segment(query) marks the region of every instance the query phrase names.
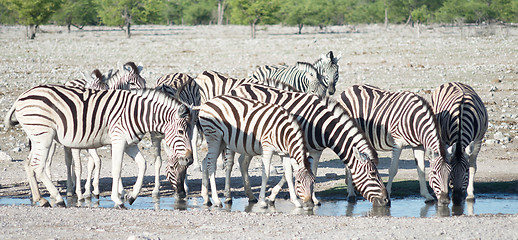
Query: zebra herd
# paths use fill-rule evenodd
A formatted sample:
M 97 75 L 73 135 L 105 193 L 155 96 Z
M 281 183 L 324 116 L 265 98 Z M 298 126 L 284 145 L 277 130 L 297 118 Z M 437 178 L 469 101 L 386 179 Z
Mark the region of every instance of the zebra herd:
M 235 153 L 239 153 L 238 159 L 246 196 L 250 202 L 257 202 L 250 185 L 248 167 L 253 156 L 261 155 L 263 170 L 259 204 L 264 207 L 273 202 L 283 185 L 287 182 L 291 201 L 298 207 L 310 208 L 319 202 L 315 195 L 314 186 L 320 157 L 324 149 L 329 148 L 344 162 L 350 201 L 354 201 L 356 191 L 375 206 L 390 206 L 390 196 L 393 179 L 397 172 L 400 153 L 405 146 L 412 147 L 417 164 L 421 194 L 428 202 L 437 199 L 438 205 L 447 205 L 450 201 L 449 192 L 451 188 L 453 204 L 474 199 L 473 181 L 476 168 L 476 158 L 488 125 L 487 112 L 480 98 L 471 87 L 461 83 L 445 83 L 433 92 L 431 104 L 419 95 L 409 92 L 391 92 L 368 85 L 353 85 L 333 99 L 339 77 L 338 58 L 331 51 L 322 55 L 314 64 L 299 62 L 294 66 L 262 66 L 249 78 L 233 78 L 215 71 L 205 71 L 193 78 L 183 73 L 168 74 L 158 79 L 155 88 L 146 88 L 146 81 L 141 76 L 142 67 L 130 62 L 124 64 L 122 69 L 103 74 L 97 69 L 82 79 L 70 81 L 63 85 L 42 85 L 31 88 L 19 96 L 3 120 L 7 129 L 19 123 L 28 136 L 31 148 L 25 167 L 33 201 L 43 206 L 50 206 L 47 200 L 41 197 L 36 181 L 41 180 L 58 206 L 65 206 L 63 199 L 50 178 L 50 165 L 56 142 L 64 146 L 67 169 L 67 195 L 76 194 L 79 199 L 98 195 L 100 159 L 94 149 L 107 145 L 112 145 L 112 187 L 111 198 L 116 207 L 123 208 L 125 200 L 131 205 L 140 192 L 146 168 L 146 162 L 137 145 L 146 133 L 150 134 L 155 152 L 155 184 L 152 195 L 159 196 L 161 163 L 161 142 L 165 143 L 167 156 L 165 175 L 178 196 L 182 198 L 187 195 L 187 171 L 191 165 L 202 165 L 202 196 L 206 205 L 223 206 L 217 192 L 215 177 L 217 159 L 222 158 L 226 167 L 225 202 L 231 202 L 230 179 Z M 122 187 L 121 174 L 123 153 L 134 159 L 139 169 L 136 182 L 131 193 L 126 194 Z M 270 172 L 272 154 L 281 155 L 284 171 L 282 179 L 271 191 L 270 196 L 266 197 L 266 187 Z M 379 161 L 377 151 L 393 151 L 388 183 L 386 187 L 377 169 Z M 84 195 L 80 187 L 81 163 L 78 152 L 86 148 L 91 156 L 88 166 L 88 176 Z M 208 148 L 206 157 L 199 163 L 197 152 L 198 133 L 203 136 Z M 430 160 L 429 184 L 435 196 L 431 196 L 426 185 L 424 159 Z M 212 193 L 212 203 L 209 197 L 209 185 Z

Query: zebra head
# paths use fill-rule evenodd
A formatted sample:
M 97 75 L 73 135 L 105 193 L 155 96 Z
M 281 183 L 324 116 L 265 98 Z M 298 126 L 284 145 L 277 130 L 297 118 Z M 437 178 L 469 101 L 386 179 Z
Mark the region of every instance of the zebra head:
M 180 198 L 184 198 L 186 197 L 186 193 L 187 191 L 185 187 L 186 172 L 187 172 L 188 165 L 183 165 L 179 163 L 178 159 L 171 156 L 169 156 L 168 159 L 166 167 L 166 176 L 167 180 L 171 183 L 172 188 L 175 192 L 178 197 Z
M 338 62 L 342 55 L 335 57 L 332 51 L 330 51 L 326 54 L 322 54 L 320 58 L 313 65 L 317 68 L 318 72 L 322 77 L 322 80 L 327 87 L 327 91 L 329 95 L 333 95 L 336 91 L 336 85 L 338 81 L 339 77 L 339 67 Z
M 295 66 L 299 71 L 303 72 L 305 80 L 307 83 L 307 88 L 306 93 L 315 94 L 319 96 L 326 96 L 327 87 L 327 83 L 323 80 L 325 80 L 323 75 L 319 74 L 318 70 L 312 64 L 304 62 L 298 62 Z
M 137 89 L 141 89 L 145 88 L 146 84 L 145 80 L 140 74 L 143 68 L 142 66 L 138 66 L 133 62 L 128 62 L 123 65 L 122 71 L 121 69 L 122 75 L 120 78 L 117 82 L 111 85 L 112 88 L 121 89 L 130 89 L 128 90 Z
M 450 180 L 450 188 L 452 188 L 452 200 L 454 205 L 460 205 L 465 196 L 469 179 L 469 160 L 475 149 L 475 145 L 473 141 L 469 145 L 464 148 L 464 151 L 460 145 L 457 149 L 457 143 L 455 143 L 451 146 L 447 148 L 447 152 L 446 156 L 448 161 L 451 166 Z
M 303 207 L 310 210 L 313 206 L 312 196 L 314 188 L 315 177 L 311 171 L 308 167 L 302 167 L 297 170 L 295 177 L 295 190 L 298 197 L 302 199 Z M 308 157 L 308 161 L 312 163 L 313 159 L 310 157 Z
M 434 192 L 438 200 L 438 205 L 448 205 L 450 201 L 449 194 L 448 195 L 449 187 L 449 179 L 451 170 L 451 166 L 447 163 L 445 157 L 439 152 L 432 151 L 427 149 L 427 153 L 429 156 L 430 161 L 430 165 L 429 184 Z
M 190 166 L 193 162 L 191 140 L 193 134 L 193 130 L 191 113 L 190 108 L 183 104 L 180 104 L 176 112 L 176 116 L 170 118 L 167 122 L 164 129 L 164 139 L 168 148 L 170 148 L 172 153 L 170 157 L 176 161 L 183 166 Z
M 97 69 L 95 69 L 90 75 L 89 77 L 85 78 L 86 82 L 84 86 L 86 88 L 102 90 L 108 90 L 109 86 L 105 83 L 103 74 Z
M 377 207 L 386 206 L 390 206 L 390 199 L 388 193 L 375 165 L 374 161 L 377 161 L 377 156 L 371 159 L 368 154 L 359 151 L 357 147 L 353 146 L 353 151 L 354 157 L 358 161 L 353 161 L 357 164 L 352 165 L 348 165 L 352 178 L 357 190 L 368 200 L 373 203 L 373 206 Z

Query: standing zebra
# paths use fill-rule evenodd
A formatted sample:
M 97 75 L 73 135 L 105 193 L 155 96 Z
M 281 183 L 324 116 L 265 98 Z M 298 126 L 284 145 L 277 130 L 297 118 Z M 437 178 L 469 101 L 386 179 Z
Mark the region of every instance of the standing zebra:
M 159 91 L 149 89 L 128 91 L 115 90 L 103 91 L 54 85 L 43 85 L 32 88 L 21 94 L 9 111 L 4 120 L 5 126 L 10 127 L 19 123 L 27 134 L 31 144 L 31 150 L 26 165 L 26 169 L 33 197 L 33 202 L 39 202 L 41 206 L 49 206 L 48 201 L 41 197 L 37 184 L 37 178 L 42 181 L 51 195 L 56 201 L 56 206 L 65 206 L 64 202 L 57 189 L 44 171 L 44 163 L 47 159 L 50 148 L 54 140 L 69 148 L 96 148 L 106 145 L 112 145 L 112 189 L 111 198 L 116 207 L 123 207 L 123 202 L 119 195 L 120 191 L 119 187 L 123 155 L 124 151 L 136 161 L 139 168 L 139 172 L 133 192 L 128 198 L 130 205 L 135 200 L 141 188 L 146 166 L 144 158 L 140 152 L 137 144 L 146 132 L 160 132 L 165 134 L 166 143 L 175 151 L 180 163 L 188 162 L 192 158 L 190 140 L 192 133 L 191 119 L 189 108 L 176 100 Z
M 488 128 L 488 117 L 486 109 L 481 99 L 471 87 L 463 83 L 456 82 L 443 84 L 432 93 L 432 105 L 438 121 L 441 131 L 441 136 L 448 149 L 447 153 L 449 162 L 452 167 L 451 177 L 450 177 L 453 187 L 452 199 L 454 204 L 459 205 L 464 198 L 467 190 L 467 200 L 474 200 L 474 177 L 476 170 L 476 159 L 480 149 L 482 140 Z
M 174 73 L 165 75 L 158 79 L 156 83 L 156 88 L 178 98 L 185 103 L 194 106 L 199 106 L 201 101 L 199 86 L 190 75 L 182 73 Z M 181 197 L 184 198 L 187 191 L 187 187 L 185 179 L 184 180 L 182 185 L 178 186 L 175 178 L 171 176 L 179 174 L 173 172 L 178 170 L 178 168 L 187 168 L 187 166 L 175 163 L 172 161 L 167 161 L 166 168 L 166 178 L 171 184 L 174 191 Z M 164 135 L 156 134 L 151 134 L 152 143 L 156 150 L 155 155 L 155 186 L 152 193 L 153 196 L 158 196 L 160 183 L 158 176 L 159 176 L 162 163 L 161 152 L 161 141 Z M 194 167 L 200 168 L 196 149 L 198 137 L 197 131 L 199 127 L 197 123 L 198 119 L 198 111 L 193 111 L 192 115 L 194 128 L 191 143 L 192 148 L 193 146 L 193 161 Z M 187 178 L 187 174 L 182 174 L 182 178 Z M 170 155 L 167 148 L 165 148 L 168 155 Z M 179 171 L 183 173 L 185 171 Z
M 327 97 L 323 98 L 313 95 L 288 91 L 257 84 L 243 84 L 231 91 L 231 95 L 248 98 L 281 106 L 297 119 L 303 128 L 306 145 L 314 160 L 312 171 L 316 175 L 319 160 L 323 150 L 328 147 L 335 152 L 351 171 L 355 185 L 362 195 L 376 206 L 385 206 L 391 204 L 386 189 L 374 163 L 378 162 L 377 154 L 354 120 L 346 113 L 342 106 L 332 99 Z M 276 195 L 284 183 L 284 178 L 272 191 L 269 200 L 274 201 Z M 248 166 L 246 162 L 241 169 L 244 177 Z M 313 202 L 318 205 L 318 201 L 313 194 Z M 286 178 L 291 181 L 288 175 Z M 248 186 L 245 181 L 245 188 Z
M 343 91 L 338 100 L 366 133 L 371 143 L 376 150 L 392 151 L 392 158 L 387 189 L 390 195 L 393 179 L 397 172 L 400 154 L 404 146 L 411 146 L 418 165 L 417 169 L 419 178 L 421 195 L 428 201 L 434 200 L 426 188 L 424 165 L 425 152 L 431 156 L 431 167 L 429 183 L 435 194 L 440 205 L 449 203 L 448 188 L 448 179 L 451 167 L 447 164 L 443 143 L 440 138 L 438 125 L 430 105 L 422 97 L 410 92 L 390 92 L 368 85 L 355 85 Z
M 326 92 L 330 95 L 334 94 L 336 90 L 336 84 L 339 78 L 339 68 L 338 63 L 340 56 L 334 58 L 332 50 L 326 54 L 322 54 L 320 58 L 313 64 L 303 62 L 299 62 L 294 66 L 263 66 L 257 69 L 253 75 L 254 78 L 260 81 L 263 81 L 269 78 L 286 83 L 293 86 L 296 89 L 303 92 L 315 94 L 322 96 L 326 96 Z
M 209 204 L 208 191 L 208 181 L 210 176 L 212 198 L 215 205 L 221 206 L 221 202 L 218 197 L 215 179 L 216 163 L 217 157 L 228 147 L 228 155 L 234 156 L 234 152 L 250 156 L 261 155 L 264 169 L 259 200 L 260 206 L 266 206 L 265 191 L 270 172 L 270 162 L 274 152 L 289 156 L 296 162 L 296 172 L 295 176 L 297 180 L 295 186 L 297 195 L 301 198 L 305 207 L 312 207 L 312 199 L 314 176 L 311 171 L 309 155 L 307 151 L 302 130 L 298 122 L 282 108 L 274 105 L 232 96 L 220 96 L 212 99 L 200 107 L 199 119 L 208 145 L 208 153 L 202 164 L 203 175 L 202 194 L 205 204 Z
M 127 90 L 134 89 L 145 89 L 146 81 L 140 74 L 143 68 L 142 66 L 138 66 L 133 62 L 128 62 L 123 65 L 121 69 L 116 70 L 114 74 L 112 69 L 109 70 L 107 75 L 103 75 L 97 68 L 89 76 L 85 74 L 83 79 L 73 80 L 66 82 L 65 86 L 86 88 L 98 90 L 119 89 Z M 80 179 L 81 181 L 81 172 L 80 149 L 75 149 L 65 148 L 65 154 L 68 155 L 65 159 L 74 159 L 74 172 L 71 171 L 71 162 L 66 162 L 67 168 L 67 195 L 72 196 L 72 186 L 75 185 L 76 193 L 79 200 L 92 195 L 98 197 L 100 193 L 99 188 L 99 183 L 101 163 L 98 155 L 95 149 L 89 149 L 87 150 L 91 157 L 88 162 L 87 180 L 85 186 L 85 192 L 84 196 L 81 192 Z M 48 176 L 50 177 L 50 166 L 52 162 L 52 155 L 47 162 L 46 171 Z M 94 169 L 93 184 L 91 182 L 92 176 Z M 92 184 L 93 186 L 93 193 L 91 190 Z M 50 152 L 53 153 L 53 147 Z

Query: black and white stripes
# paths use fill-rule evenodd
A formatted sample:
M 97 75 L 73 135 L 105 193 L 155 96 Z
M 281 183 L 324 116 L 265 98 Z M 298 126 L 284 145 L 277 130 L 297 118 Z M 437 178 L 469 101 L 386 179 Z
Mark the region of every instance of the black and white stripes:
M 367 85 L 354 85 L 343 92 L 339 97 L 339 101 L 365 132 L 374 148 L 378 150 L 393 151 L 392 166 L 389 171 L 389 181 L 386 187 L 390 194 L 393 179 L 397 171 L 399 158 L 402 148 L 409 145 L 413 148 L 414 155 L 418 163 L 418 170 L 421 190 L 421 194 L 429 201 L 433 201 L 433 197 L 429 194 L 425 184 L 424 175 L 424 164 L 425 152 L 431 155 L 429 183 L 438 199 L 440 204 L 449 204 L 448 187 L 448 179 L 450 172 L 450 166 L 446 163 L 444 146 L 439 135 L 439 129 L 431 107 L 422 97 L 410 92 L 391 92 Z
M 48 203 L 40 196 L 37 186 L 36 178 L 40 178 L 58 204 L 63 204 L 63 200 L 55 187 L 43 170 L 51 145 L 54 140 L 69 148 L 95 148 L 106 145 L 112 144 L 112 175 L 113 181 L 111 197 L 117 207 L 123 205 L 119 195 L 119 185 L 122 163 L 123 151 L 134 158 L 139 166 L 139 172 L 133 193 L 128 197 L 130 204 L 136 198 L 141 187 L 145 169 L 145 161 L 136 145 L 146 132 L 160 132 L 165 134 L 166 143 L 178 151 L 181 158 L 192 158 L 190 142 L 192 130 L 189 108 L 158 90 L 143 90 L 125 91 L 117 90 L 101 91 L 55 85 L 42 85 L 33 88 L 21 94 L 8 113 L 4 121 L 6 126 L 12 126 L 19 122 L 31 141 L 32 147 L 27 164 L 28 174 L 34 201 L 41 201 L 42 206 Z
M 482 140 L 488 128 L 488 115 L 485 107 L 481 99 L 471 87 L 465 84 L 457 82 L 442 84 L 432 94 L 432 105 L 441 129 L 441 136 L 448 150 L 447 154 L 452 170 L 450 179 L 453 187 L 452 198 L 454 204 L 460 204 L 467 192 L 467 200 L 474 200 L 474 177 L 476 170 L 476 159 L 480 149 Z

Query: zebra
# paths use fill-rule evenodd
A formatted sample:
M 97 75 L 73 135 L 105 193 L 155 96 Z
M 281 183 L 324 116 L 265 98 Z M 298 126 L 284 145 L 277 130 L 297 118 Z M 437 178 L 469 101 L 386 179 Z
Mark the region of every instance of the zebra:
M 431 168 L 429 179 L 429 183 L 437 198 L 439 205 L 449 205 L 448 184 L 448 177 L 451 169 L 445 158 L 445 151 L 443 142 L 440 137 L 438 125 L 430 105 L 425 99 L 412 92 L 392 92 L 368 85 L 354 85 L 342 92 L 338 99 L 340 103 L 365 132 L 374 148 L 379 151 L 392 151 L 392 159 L 387 186 L 387 190 L 390 195 L 393 179 L 397 172 L 399 158 L 403 147 L 411 146 L 418 165 L 417 169 L 420 183 L 420 193 L 428 201 L 435 201 L 426 188 L 424 168 L 424 161 L 425 155 L 429 156 Z M 354 196 L 354 192 L 349 192 L 350 196 Z
M 313 64 L 305 62 L 297 62 L 295 66 L 271 66 L 267 65 L 259 67 L 254 73 L 252 77 L 260 81 L 270 78 L 286 83 L 293 86 L 300 91 L 315 94 L 322 96 L 326 96 L 326 94 L 333 95 L 336 90 L 336 84 L 339 78 L 339 69 L 338 62 L 341 56 L 334 57 L 333 52 L 331 51 L 326 54 L 322 54 L 320 58 Z
M 110 69 L 107 75 L 103 75 L 97 68 L 89 75 L 83 73 L 83 78 L 68 81 L 63 85 L 68 86 L 94 89 L 98 90 L 119 89 L 129 90 L 132 89 L 140 89 L 145 88 L 146 80 L 140 74 L 143 68 L 141 65 L 137 66 L 134 62 L 126 62 L 120 70 L 116 70 Z M 100 159 L 95 149 L 89 149 L 87 150 L 91 157 L 88 163 L 87 180 L 85 186 L 85 194 L 81 194 L 80 178 L 81 172 L 80 149 L 73 149 L 65 148 L 65 154 L 73 157 L 66 157 L 67 160 L 74 159 L 74 171 L 71 170 L 72 162 L 66 162 L 67 168 L 67 195 L 72 196 L 73 185 L 75 185 L 76 193 L 79 201 L 92 195 L 97 198 L 100 194 L 99 187 L 100 168 L 101 164 Z M 50 178 L 50 166 L 52 162 L 52 156 L 47 161 L 46 172 Z M 49 152 L 53 153 L 54 145 Z M 94 169 L 93 183 L 91 182 Z M 93 192 L 91 189 L 93 184 Z
M 487 111 L 481 99 L 473 89 L 473 88 L 465 84 L 458 82 L 453 82 L 440 85 L 432 94 L 431 103 L 440 127 L 442 139 L 446 145 L 448 160 L 452 168 L 450 180 L 453 186 L 452 196 L 452 200 L 455 205 L 459 205 L 465 197 L 471 201 L 475 199 L 474 192 L 474 177 L 476 170 L 476 159 L 480 149 L 482 140 L 488 128 L 488 116 Z
M 26 169 L 34 202 L 39 202 L 41 206 L 49 206 L 48 201 L 41 197 L 37 184 L 37 178 L 43 182 L 50 194 L 56 201 L 56 206 L 65 206 L 63 199 L 44 171 L 44 163 L 47 159 L 50 148 L 54 140 L 69 148 L 95 148 L 107 145 L 112 145 L 112 189 L 111 198 L 116 207 L 123 208 L 124 204 L 118 194 L 123 190 L 119 188 L 123 154 L 125 152 L 137 162 L 139 173 L 132 194 L 126 197 L 131 205 L 136 198 L 141 188 L 146 167 L 145 160 L 136 144 L 140 141 L 146 132 L 160 132 L 165 134 L 165 143 L 175 151 L 172 157 L 177 158 L 180 164 L 187 165 L 192 161 L 192 153 L 190 142 L 192 131 L 190 108 L 158 90 L 149 89 L 128 91 L 118 90 L 111 90 L 107 91 L 70 87 L 59 85 L 41 85 L 32 88 L 21 94 L 10 109 L 4 120 L 5 126 L 10 127 L 20 124 L 28 136 L 32 147 L 26 165 Z
M 182 73 L 171 73 L 173 74 L 168 74 L 161 77 L 156 81 L 156 89 L 159 89 L 169 94 L 178 98 L 185 103 L 194 106 L 199 106 L 201 101 L 199 90 L 199 85 L 195 82 L 193 78 L 186 74 Z M 171 184 L 173 189 L 181 198 L 185 197 L 188 188 L 184 179 L 182 186 L 178 186 L 175 178 L 171 176 L 179 174 L 172 172 L 176 171 L 183 173 L 183 170 L 176 170 L 179 168 L 186 168 L 186 166 L 180 165 L 171 161 L 167 161 L 166 168 L 166 178 Z M 156 134 L 151 134 L 152 143 L 156 151 L 155 154 L 155 176 L 159 176 L 162 163 L 161 152 L 161 141 L 164 135 Z M 199 168 L 200 164 L 198 163 L 197 150 L 195 149 L 197 145 L 198 136 L 197 132 L 200 128 L 197 123 L 198 117 L 197 111 L 193 111 L 192 115 L 193 119 L 194 132 L 191 142 L 191 146 L 193 146 L 193 163 Z M 158 196 L 160 183 L 159 178 L 155 177 L 155 187 L 152 193 L 154 197 Z M 183 174 L 181 178 L 186 178 L 188 174 Z M 165 148 L 167 152 L 169 148 Z
M 375 206 L 385 206 L 390 205 L 390 199 L 375 165 L 379 161 L 377 154 L 362 131 L 353 119 L 348 115 L 340 104 L 333 99 L 326 97 L 322 98 L 314 95 L 287 91 L 258 84 L 247 83 L 233 89 L 230 95 L 243 97 L 281 106 L 297 119 L 301 125 L 304 132 L 306 145 L 314 161 L 312 171 L 316 175 L 319 160 L 323 150 L 328 147 L 333 150 L 345 164 L 347 169 L 351 170 L 356 188 Z M 283 178 L 274 188 L 269 198 L 270 201 L 274 201 L 275 197 L 287 179 Z M 313 202 L 318 205 L 318 201 L 313 194 Z M 248 169 L 248 160 L 243 168 Z M 245 181 L 245 188 L 248 186 Z M 245 172 L 241 173 L 245 176 Z
M 204 204 L 210 205 L 208 193 L 208 183 L 210 179 L 212 199 L 217 207 L 222 205 L 217 193 L 215 178 L 215 167 L 216 159 L 227 146 L 227 156 L 232 156 L 235 152 L 249 156 L 262 155 L 263 168 L 263 175 L 259 199 L 260 206 L 267 207 L 265 191 L 270 172 L 270 161 L 274 152 L 287 155 L 295 161 L 297 166 L 295 177 L 297 181 L 295 185 L 296 193 L 302 200 L 304 207 L 312 208 L 312 198 L 314 179 L 310 164 L 311 158 L 307 151 L 302 130 L 299 123 L 281 107 L 252 100 L 227 95 L 215 97 L 199 107 L 199 119 L 208 147 L 208 153 L 202 164 L 203 177 L 201 194 L 204 199 Z

